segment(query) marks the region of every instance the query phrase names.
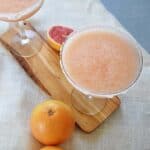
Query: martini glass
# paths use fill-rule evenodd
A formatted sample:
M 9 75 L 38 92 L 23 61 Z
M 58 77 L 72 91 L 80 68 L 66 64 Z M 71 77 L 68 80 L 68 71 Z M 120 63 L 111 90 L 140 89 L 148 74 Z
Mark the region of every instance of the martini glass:
M 38 35 L 37 34 L 37 33 L 30 29 L 27 29 L 26 26 L 26 22 L 25 24 L 24 20 L 30 17 L 36 13 L 41 7 L 44 1 L 45 0 L 35 0 L 35 2 L 31 5 L 30 5 L 26 8 L 20 10 L 16 12 L 0 12 L 0 20 L 2 21 L 9 22 L 10 30 L 10 32 L 13 27 L 13 31 L 15 28 L 15 33 L 13 37 L 11 39 L 11 45 L 13 48 L 16 55 L 23 57 L 30 57 L 38 53 L 42 46 L 42 41 Z M 8 6 L 10 5 L 12 4 L 8 4 Z M 26 0 L 24 0 L 25 3 Z M 12 1 L 11 1 L 12 3 L 14 2 Z M 18 2 L 21 3 L 21 2 L 22 1 Z
M 89 115 L 94 115 L 100 112 L 105 107 L 107 100 L 111 100 L 114 96 L 120 95 L 122 93 L 126 93 L 128 90 L 130 88 L 135 84 L 139 77 L 141 73 L 143 64 L 143 59 L 140 45 L 136 42 L 132 36 L 131 36 L 126 32 L 121 29 L 114 28 L 112 27 L 107 27 L 100 26 L 96 27 L 90 27 L 79 30 L 74 32 L 68 37 L 66 41 L 63 45 L 61 51 L 61 58 L 60 62 L 62 70 L 66 78 L 69 82 L 74 88 L 72 91 L 71 96 L 71 101 L 72 105 L 74 108 L 82 113 Z M 76 81 L 70 74 L 66 68 L 66 66 L 64 58 L 66 59 L 65 57 L 66 51 L 70 51 L 65 49 L 68 49 L 66 48 L 69 42 L 74 42 L 72 41 L 76 39 L 73 37 L 75 37 L 81 33 L 86 31 L 95 30 L 108 31 L 110 31 L 118 34 L 125 39 L 127 39 L 132 45 L 135 49 L 136 55 L 138 62 L 138 66 L 136 70 L 136 74 L 131 82 L 123 88 L 120 89 L 116 91 L 116 90 L 110 92 L 105 91 L 99 92 L 93 92 L 92 89 L 87 89 L 78 83 Z M 73 66 L 71 67 L 72 71 L 74 69 Z M 68 59 L 70 58 L 68 57 L 67 57 Z M 71 50 L 71 47 L 69 47 L 70 48 Z

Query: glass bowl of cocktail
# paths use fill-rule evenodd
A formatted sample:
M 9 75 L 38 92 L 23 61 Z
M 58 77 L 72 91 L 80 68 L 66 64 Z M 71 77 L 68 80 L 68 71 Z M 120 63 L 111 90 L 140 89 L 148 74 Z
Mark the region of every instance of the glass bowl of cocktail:
M 71 34 L 66 41 L 62 47 L 61 54 L 61 67 L 64 74 L 66 78 L 69 82 L 74 88 L 71 95 L 71 100 L 72 106 L 81 112 L 90 115 L 94 115 L 102 110 L 105 106 L 106 100 L 110 100 L 115 96 L 127 91 L 129 88 L 133 86 L 139 77 L 142 70 L 143 60 L 140 47 L 134 39 L 126 32 L 119 28 L 108 27 L 97 26 L 99 27 L 90 27 L 79 30 Z M 101 101 L 100 106 L 99 101 Z
M 10 32 L 14 31 L 16 33 L 13 33 L 13 37 L 11 37 L 11 41 L 10 44 L 13 48 L 15 53 L 16 54 L 23 57 L 29 57 L 34 55 L 41 49 L 42 45 L 42 41 L 38 35 L 33 30 L 25 28 L 25 24 L 23 20 L 24 20 L 30 17 L 38 11 L 42 5 L 44 0 L 0 0 L 1 5 L 0 6 L 0 20 L 5 21 L 10 23 L 10 27 Z M 16 31 L 12 30 L 11 29 L 13 29 L 11 28 L 16 29 Z

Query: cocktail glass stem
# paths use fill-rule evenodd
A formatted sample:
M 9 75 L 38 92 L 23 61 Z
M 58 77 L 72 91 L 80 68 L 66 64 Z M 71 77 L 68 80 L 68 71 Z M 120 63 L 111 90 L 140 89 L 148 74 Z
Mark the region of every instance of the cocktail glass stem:
M 22 21 L 20 21 L 16 23 L 16 27 L 17 25 L 19 30 L 20 28 L 19 33 L 21 40 L 22 45 L 26 44 L 31 40 L 27 37 L 24 27 L 24 22 Z
M 20 56 L 23 57 L 30 57 L 38 53 L 42 46 L 42 41 L 38 34 L 34 31 L 28 27 L 27 29 L 27 24 L 23 21 L 19 21 L 17 22 L 11 22 L 10 25 L 10 31 L 11 29 L 14 33 L 15 32 L 13 36 L 12 35 L 11 44 L 12 46 L 15 51 L 15 54 Z

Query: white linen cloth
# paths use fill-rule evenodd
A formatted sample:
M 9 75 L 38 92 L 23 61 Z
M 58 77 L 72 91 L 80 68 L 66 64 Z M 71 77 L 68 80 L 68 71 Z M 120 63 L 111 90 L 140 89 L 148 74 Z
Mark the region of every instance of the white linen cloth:
M 121 96 L 121 108 L 115 113 L 101 126 L 91 134 L 86 134 L 77 128 L 72 138 L 61 146 L 66 150 L 150 150 L 150 57 L 143 49 L 144 61 L 144 66 L 142 74 L 139 81 L 137 83 L 129 92 Z M 30 133 L 29 120 L 30 114 L 33 107 L 44 99 L 48 97 L 27 75 L 15 60 L 6 50 L 1 44 L 0 46 L 0 150 L 38 150 L 42 146 L 37 141 L 33 139 Z M 76 28 L 91 25 L 105 24 L 117 27 L 121 27 L 120 23 L 104 8 L 100 1 L 96 0 L 91 1 L 85 0 L 46 0 L 40 11 L 36 15 L 31 18 L 31 21 L 36 28 L 40 31 L 46 31 L 52 25 L 60 24 L 70 26 Z M 7 23 L 0 22 L 0 33 L 3 33 L 8 27 Z M 89 6 L 88 4 L 93 4 Z

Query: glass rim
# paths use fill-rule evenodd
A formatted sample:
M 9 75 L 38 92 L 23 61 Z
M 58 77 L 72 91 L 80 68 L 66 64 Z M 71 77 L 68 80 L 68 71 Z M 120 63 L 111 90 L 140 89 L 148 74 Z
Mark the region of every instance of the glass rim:
M 8 20 L 13 21 L 11 20 L 15 21 L 16 20 L 20 20 L 20 18 L 26 14 L 31 13 L 36 9 L 41 7 L 44 1 L 45 0 L 37 0 L 36 2 L 31 5 L 31 6 L 24 9 L 22 11 L 9 13 L 0 13 L 0 20 L 8 19 L 6 20 L 10 21 Z
M 60 64 L 62 71 L 64 74 L 69 83 L 77 90 L 84 94 L 89 96 L 100 97 L 108 97 L 113 98 L 111 97 L 116 96 L 126 92 L 130 89 L 129 88 L 133 87 L 139 78 L 141 74 L 143 66 L 143 61 L 142 48 L 130 33 L 126 31 L 119 27 L 105 26 L 107 25 L 103 26 L 100 25 L 96 26 L 92 26 L 81 28 L 78 30 L 74 31 L 67 37 L 65 42 L 62 44 L 60 52 Z M 84 88 L 76 83 L 70 76 L 68 72 L 67 71 L 64 66 L 63 59 L 64 48 L 69 39 L 78 33 L 85 31 L 88 31 L 90 29 L 97 29 L 95 28 L 100 29 L 106 29 L 106 31 L 115 31 L 116 33 L 120 33 L 123 38 L 125 38 L 126 37 L 129 41 L 130 39 L 131 45 L 132 43 L 134 47 L 135 46 L 137 53 L 138 53 L 139 65 L 137 72 L 137 74 L 135 78 L 129 85 L 124 88 L 121 89 L 114 92 L 93 92 Z

